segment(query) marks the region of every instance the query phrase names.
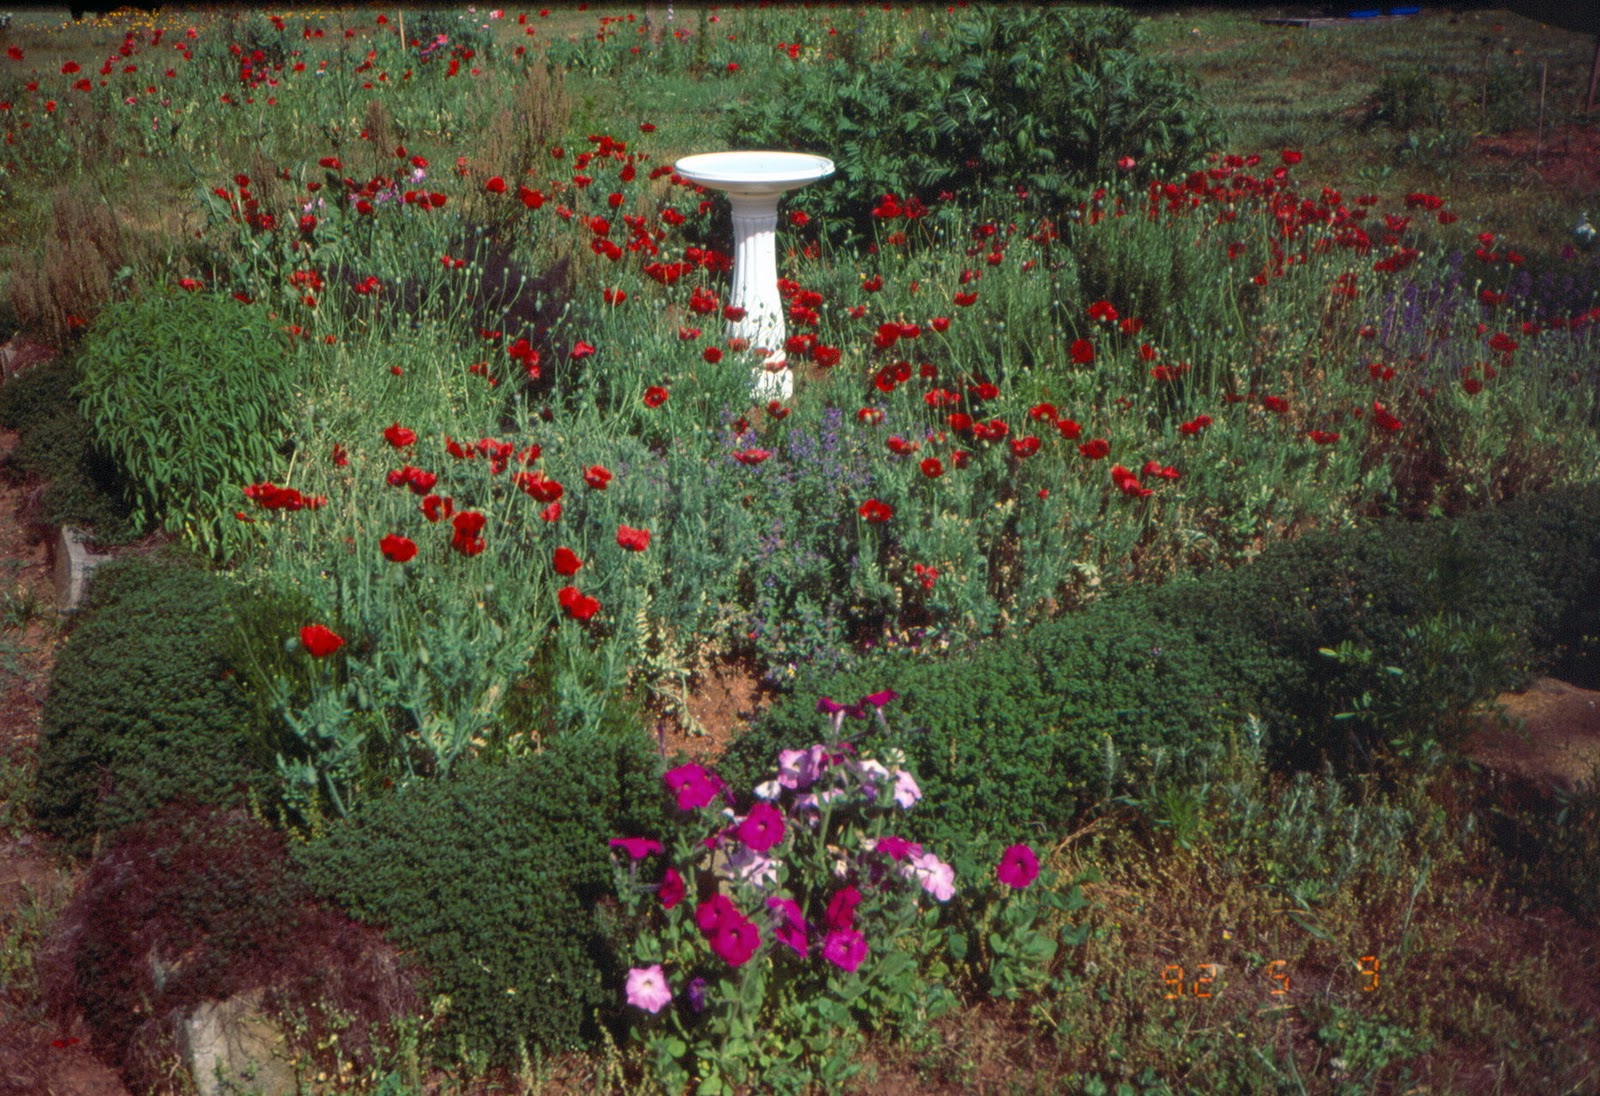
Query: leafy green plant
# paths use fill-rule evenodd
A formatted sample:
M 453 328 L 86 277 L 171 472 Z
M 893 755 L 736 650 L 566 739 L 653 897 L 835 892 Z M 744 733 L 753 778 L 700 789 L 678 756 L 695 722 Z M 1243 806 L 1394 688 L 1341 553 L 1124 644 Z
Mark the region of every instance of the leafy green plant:
M 330 825 L 296 853 L 313 888 L 366 922 L 383 927 L 392 942 L 416 955 L 429 972 L 427 996 L 448 999 L 431 1047 L 443 1059 L 474 1057 L 509 1064 L 526 1055 L 573 1047 L 597 1036 L 592 1010 L 613 1000 L 613 971 L 603 957 L 593 905 L 610 885 L 605 839 L 613 833 L 655 829 L 661 816 L 654 796 L 660 763 L 641 735 L 625 738 L 573 735 L 556 738 L 539 754 L 498 764 L 463 764 L 447 778 L 412 782 L 362 806 L 346 821 Z
M 234 516 L 243 486 L 275 478 L 286 451 L 295 380 L 283 334 L 261 310 L 244 307 L 230 298 L 206 293 L 178 293 L 119 303 L 104 312 L 82 345 L 76 394 L 97 442 L 109 451 L 132 484 L 135 522 L 173 532 L 203 552 L 225 556 L 244 545 L 247 536 Z
M 1391 129 L 1407 132 L 1438 125 L 1445 116 L 1446 102 L 1440 90 L 1438 74 L 1419 67 L 1402 67 L 1382 77 L 1372 92 L 1367 112 L 1368 122 L 1386 125 Z
M 838 237 L 869 240 L 885 192 L 925 207 L 935 205 L 942 191 L 971 197 L 985 191 L 1017 190 L 1058 209 L 1073 190 L 1110 174 L 1115 160 L 1130 155 L 1154 171 L 1185 168 L 1212 137 L 1207 118 L 1183 82 L 1139 54 L 1133 18 L 1126 12 L 1055 8 L 972 12 L 918 44 L 897 41 L 886 57 L 811 61 L 779 71 L 779 90 L 733 118 L 728 136 L 744 144 L 829 154 L 839 168 L 836 178 L 805 197 Z

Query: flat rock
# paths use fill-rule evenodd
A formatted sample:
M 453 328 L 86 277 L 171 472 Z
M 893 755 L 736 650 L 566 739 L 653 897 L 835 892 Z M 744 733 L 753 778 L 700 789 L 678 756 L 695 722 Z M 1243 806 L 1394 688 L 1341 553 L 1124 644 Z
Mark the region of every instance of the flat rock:
M 1569 794 L 1594 786 L 1600 767 L 1600 692 L 1579 688 L 1556 679 L 1542 678 L 1524 692 L 1503 694 L 1491 705 L 1480 726 L 1467 740 L 1467 754 L 1482 765 L 1530 784 L 1545 794 Z

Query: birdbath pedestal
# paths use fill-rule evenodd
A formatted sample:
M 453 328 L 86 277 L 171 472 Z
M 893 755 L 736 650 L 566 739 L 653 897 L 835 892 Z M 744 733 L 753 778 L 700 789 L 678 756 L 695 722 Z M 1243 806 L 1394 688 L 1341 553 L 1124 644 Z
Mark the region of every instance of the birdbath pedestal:
M 727 337 L 742 340 L 761 360 L 753 371 L 752 396 L 758 400 L 785 399 L 792 397 L 793 379 L 786 361 L 786 333 L 782 300 L 778 290 L 775 245 L 778 199 L 783 193 L 831 176 L 836 168 L 831 160 L 815 155 L 774 151 L 734 151 L 691 155 L 675 162 L 675 172 L 697 184 L 726 192 L 731 202 L 735 244 L 731 306 L 743 314 L 728 322 Z

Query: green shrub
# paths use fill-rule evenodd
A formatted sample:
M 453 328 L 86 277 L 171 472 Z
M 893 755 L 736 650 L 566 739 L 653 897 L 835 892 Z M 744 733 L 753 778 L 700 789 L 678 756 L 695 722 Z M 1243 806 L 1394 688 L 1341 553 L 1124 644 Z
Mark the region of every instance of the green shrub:
M 16 472 L 48 481 L 42 499 L 43 519 L 53 524 L 71 524 L 90 527 L 99 543 L 122 543 L 135 536 L 124 497 L 125 487 L 113 460 L 93 446 L 90 426 L 82 416 L 72 390 L 78 376 L 70 358 L 60 357 L 27 370 L 0 388 L 0 426 L 19 432 L 18 443 L 5 463 Z
M 818 152 L 835 160 L 837 177 L 805 194 L 806 207 L 821 212 L 842 235 L 872 236 L 873 208 L 885 192 L 933 204 L 941 191 L 972 195 L 1021 187 L 1049 205 L 1064 206 L 1089 182 L 1108 176 L 1116 159 L 1131 154 L 1149 171 L 1180 171 L 1214 140 L 1210 122 L 1190 90 L 1168 70 L 1138 53 L 1133 16 L 1118 10 L 1048 8 L 972 13 L 924 43 L 898 42 L 887 57 L 809 61 L 777 70 L 774 89 L 749 109 L 728 116 L 726 138 L 734 146 Z
M 135 557 L 105 565 L 93 578 L 89 600 L 56 661 L 43 714 L 33 811 L 39 827 L 82 847 L 94 834 L 115 832 L 170 801 L 185 800 L 223 805 L 243 804 L 251 792 L 267 791 L 271 756 L 262 750 L 262 735 L 251 719 L 252 707 L 226 651 L 234 641 L 227 580 L 189 564 L 156 558 Z
M 594 906 L 613 884 L 607 841 L 612 836 L 660 832 L 660 761 L 642 738 L 558 737 L 544 753 L 498 766 L 475 763 L 460 766 L 447 777 L 405 785 L 386 798 L 371 801 L 302 850 L 299 857 L 315 890 L 336 900 L 359 919 L 384 928 L 392 942 L 417 956 L 431 972 L 430 993 L 449 997 L 441 1049 L 513 1061 L 524 1050 L 568 1048 L 593 1035 L 593 1010 L 614 1003 L 620 975 L 605 959 Z
M 1438 85 L 1438 75 L 1426 69 L 1414 66 L 1401 68 L 1386 74 L 1373 89 L 1368 105 L 1367 120 L 1371 123 L 1380 123 L 1399 131 L 1408 132 L 1416 129 L 1440 125 L 1445 116 L 1446 105 Z
M 283 333 L 262 309 L 243 306 L 227 296 L 188 293 L 119 302 L 100 315 L 82 346 L 78 364 L 80 379 L 74 390 L 96 441 L 112 455 L 131 483 L 135 520 L 144 528 L 161 527 L 208 553 L 225 555 L 244 543 L 243 526 L 234 518 L 244 485 L 275 477 L 288 438 L 293 387 L 292 369 Z
M 815 702 L 821 693 L 846 701 L 884 688 L 902 694 L 888 712 L 896 743 L 906 750 L 927 794 L 916 816 L 919 833 L 930 838 L 1060 827 L 1093 795 L 1119 792 L 1125 758 L 1213 741 L 1250 715 L 1266 723 L 1275 760 L 1299 768 L 1367 766 L 1378 748 L 1413 750 L 1430 743 L 1457 744 L 1467 707 L 1522 680 L 1581 640 L 1600 567 L 1600 488 L 1590 486 L 1533 497 L 1451 522 L 1385 522 L 1341 534 L 1315 534 L 1275 547 L 1248 566 L 1152 588 L 1135 588 L 971 653 L 935 660 L 894 655 L 872 658 L 847 675 L 811 675 L 733 747 L 723 767 L 734 784 L 750 782 L 778 748 L 803 746 L 817 740 Z

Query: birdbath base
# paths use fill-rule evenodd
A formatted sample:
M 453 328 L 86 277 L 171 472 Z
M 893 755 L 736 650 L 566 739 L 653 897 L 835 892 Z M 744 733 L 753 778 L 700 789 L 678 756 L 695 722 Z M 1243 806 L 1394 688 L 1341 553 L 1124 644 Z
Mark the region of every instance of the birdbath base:
M 700 186 L 723 190 L 730 198 L 735 239 L 733 286 L 730 304 L 739 318 L 728 322 L 727 337 L 740 340 L 761 360 L 752 370 L 752 395 L 756 400 L 791 399 L 794 381 L 786 359 L 786 334 L 782 299 L 778 289 L 775 244 L 778 200 L 783 193 L 830 176 L 836 168 L 830 159 L 807 154 L 769 151 L 735 151 L 692 155 L 675 162 L 675 172 Z

